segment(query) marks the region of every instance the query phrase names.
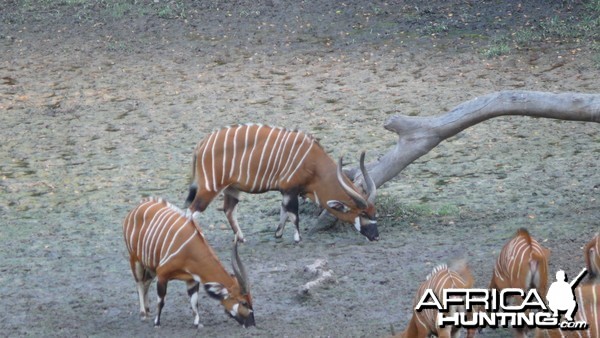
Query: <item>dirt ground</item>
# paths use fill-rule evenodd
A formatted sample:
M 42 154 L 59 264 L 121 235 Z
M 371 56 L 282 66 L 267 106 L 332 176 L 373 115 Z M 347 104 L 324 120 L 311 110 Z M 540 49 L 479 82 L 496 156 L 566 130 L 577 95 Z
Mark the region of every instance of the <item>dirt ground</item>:
M 202 329 L 196 330 L 183 282 L 171 282 L 160 329 L 138 319 L 137 295 L 122 237 L 121 222 L 128 211 L 145 195 L 161 196 L 181 207 L 190 179 L 192 149 L 209 131 L 225 125 L 252 122 L 299 128 L 315 135 L 333 157 L 343 154 L 355 166 L 359 151 L 366 148 L 369 160 L 381 155 L 395 144 L 395 136 L 381 127 L 394 114 L 437 115 L 479 95 L 507 89 L 594 93 L 600 88 L 595 41 L 565 41 L 551 37 L 490 59 L 482 51 L 519 29 L 586 12 L 578 1 L 489 2 L 485 1 L 434 1 L 422 6 L 420 1 L 363 2 L 293 1 L 154 1 L 130 3 L 122 13 L 100 1 L 58 1 L 41 9 L 25 7 L 26 1 L 5 1 L 0 16 L 0 336 L 289 336 L 375 337 L 390 334 L 390 323 L 399 331 L 407 325 L 414 291 L 435 265 L 466 257 L 481 288 L 488 284 L 496 254 L 518 227 L 525 227 L 552 252 L 550 278 L 559 267 L 573 277 L 583 266 L 582 247 L 600 227 L 600 125 L 517 117 L 499 118 L 476 125 L 439 145 L 378 190 L 380 242 L 368 242 L 345 223 L 323 231 L 308 204 L 301 207 L 302 243 L 295 246 L 290 225 L 280 241 L 273 237 L 279 209 L 280 194 L 245 195 L 239 207 L 239 220 L 248 240 L 240 252 L 249 272 L 257 326 L 245 330 L 225 315 L 219 303 L 201 296 Z M 228 268 L 231 234 L 217 200 L 200 218 L 207 237 Z M 338 281 L 303 296 L 298 287 L 312 279 L 302 269 L 317 259 L 326 259 Z M 508 330 L 484 330 L 483 337 L 506 337 Z

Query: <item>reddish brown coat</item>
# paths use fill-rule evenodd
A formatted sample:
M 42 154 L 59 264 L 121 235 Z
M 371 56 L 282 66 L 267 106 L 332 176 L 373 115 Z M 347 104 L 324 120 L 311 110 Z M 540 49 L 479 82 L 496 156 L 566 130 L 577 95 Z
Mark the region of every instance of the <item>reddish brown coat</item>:
M 373 203 L 375 190 L 372 180 L 368 179 L 372 193 L 368 197 L 363 195 L 346 176 L 340 172 L 334 160 L 330 158 L 313 137 L 300 131 L 255 124 L 233 126 L 214 131 L 199 143 L 194 153 L 193 170 L 194 181 L 190 187 L 190 193 L 186 201 L 191 211 L 204 211 L 214 198 L 221 192 L 225 194 L 224 209 L 233 231 L 243 240 L 243 236 L 234 215 L 235 209 L 239 199 L 239 192 L 258 193 L 275 190 L 280 191 L 284 196 L 280 222 L 276 236 L 280 237 L 287 218 L 291 217 L 296 227 L 296 241 L 300 240 L 298 231 L 297 200 L 298 196 L 305 196 L 317 203 L 339 219 L 354 224 L 359 231 L 371 240 L 377 239 L 376 211 Z M 364 154 L 362 160 L 364 165 Z
M 192 308 L 196 315 L 194 323 L 200 326 L 197 305 L 199 283 L 202 283 L 207 292 L 214 298 L 219 299 L 229 314 L 244 325 L 254 325 L 251 296 L 247 289 L 244 274 L 239 274 L 241 263 L 237 254 L 237 242 L 234 248 L 234 270 L 236 277 L 231 276 L 225 269 L 215 253 L 204 237 L 200 228 L 193 218 L 162 199 L 149 198 L 141 201 L 139 205 L 128 214 L 123 223 L 123 234 L 130 258 L 130 264 L 133 275 L 137 283 L 140 302 L 140 313 L 143 319 L 148 316 L 148 288 L 153 279 L 157 277 L 157 290 L 159 298 L 158 311 L 154 325 L 160 325 L 160 316 L 165 296 L 168 281 L 175 279 L 185 281 L 188 287 Z
M 600 235 L 596 234 L 590 242 L 588 242 L 584 248 L 584 258 L 586 263 L 586 267 L 588 271 L 588 282 L 600 282 Z

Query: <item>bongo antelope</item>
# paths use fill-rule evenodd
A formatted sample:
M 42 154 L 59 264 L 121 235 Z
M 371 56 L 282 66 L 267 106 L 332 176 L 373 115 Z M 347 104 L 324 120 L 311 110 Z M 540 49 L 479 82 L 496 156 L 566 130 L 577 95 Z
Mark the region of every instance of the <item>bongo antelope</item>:
M 342 171 L 342 158 L 337 165 L 313 137 L 300 131 L 255 124 L 246 124 L 227 127 L 213 132 L 203 139 L 196 147 L 193 158 L 193 179 L 186 202 L 192 212 L 198 211 L 202 212 L 221 191 L 224 193 L 224 211 L 232 229 L 238 238 L 243 241 L 243 234 L 238 224 L 235 212 L 240 192 L 259 193 L 275 190 L 280 191 L 283 196 L 280 212 L 280 219 L 275 235 L 278 239 L 282 236 L 285 224 L 289 218 L 295 226 L 294 240 L 298 243 L 301 239 L 299 231 L 298 202 L 299 195 L 308 197 L 339 219 L 354 224 L 355 228 L 370 240 L 377 240 L 379 236 L 377 226 L 374 202 L 376 191 L 375 185 L 364 166 L 364 152 L 361 156 L 360 165 L 368 194 L 364 196 Z
M 442 293 L 444 289 L 472 288 L 474 283 L 474 279 L 470 270 L 464 261 L 459 261 L 448 267 L 445 263 L 434 268 L 431 273 L 427 276 L 426 281 L 421 284 L 413 301 L 413 309 L 415 308 L 427 289 L 431 289 L 435 294 L 438 299 L 442 299 Z M 450 326 L 440 327 L 436 325 L 438 310 L 429 308 L 418 311 L 413 311 L 413 315 L 405 331 L 400 334 L 400 338 L 425 338 L 433 335 L 443 338 L 458 337 L 459 333 L 459 328 Z M 450 312 L 464 311 L 464 308 L 452 306 Z M 476 331 L 469 329 L 467 337 L 473 337 Z
M 130 257 L 130 266 L 137 285 L 140 305 L 140 317 L 145 320 L 149 314 L 148 291 L 153 278 L 157 278 L 158 311 L 154 321 L 154 326 L 160 326 L 160 318 L 166 295 L 168 281 L 175 279 L 186 281 L 192 309 L 195 315 L 194 325 L 201 327 L 198 309 L 198 294 L 200 283 L 209 296 L 220 301 L 225 308 L 225 312 L 245 327 L 255 325 L 253 309 L 245 271 L 238 254 L 236 241 L 233 248 L 232 261 L 234 276 L 228 273 L 211 247 L 207 242 L 199 226 L 190 215 L 161 199 L 149 198 L 144 200 L 128 214 L 123 223 L 124 238 Z
M 588 282 L 600 282 L 600 235 L 596 234 L 592 240 L 584 247 L 584 256 L 588 273 Z
M 542 247 L 534 238 L 532 238 L 526 229 L 522 228 L 517 231 L 515 236 L 504 245 L 497 259 L 489 287 L 491 289 L 519 288 L 527 292 L 531 289 L 535 288 L 540 296 L 545 297 L 548 286 L 548 260 L 550 256 L 550 251 L 546 248 Z M 515 329 L 514 334 L 515 337 L 525 337 L 525 330 L 521 329 Z

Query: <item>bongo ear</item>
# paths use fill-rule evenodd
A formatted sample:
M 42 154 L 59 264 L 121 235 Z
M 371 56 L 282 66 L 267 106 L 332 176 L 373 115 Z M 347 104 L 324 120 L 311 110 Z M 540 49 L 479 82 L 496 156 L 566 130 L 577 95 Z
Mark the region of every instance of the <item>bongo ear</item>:
M 340 212 L 347 213 L 350 209 L 348 206 L 341 202 L 337 200 L 328 200 L 327 203 L 328 207 L 332 209 Z
M 228 291 L 222 284 L 213 282 L 209 282 L 204 284 L 205 291 L 207 292 L 209 296 L 215 299 L 220 300 L 226 299 L 229 295 Z

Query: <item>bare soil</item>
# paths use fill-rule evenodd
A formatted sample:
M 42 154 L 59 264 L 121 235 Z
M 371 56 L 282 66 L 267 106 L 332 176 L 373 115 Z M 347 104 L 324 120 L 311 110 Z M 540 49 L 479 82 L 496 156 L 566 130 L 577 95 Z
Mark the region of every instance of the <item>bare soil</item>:
M 252 122 L 299 128 L 315 135 L 334 158 L 343 154 L 353 166 L 363 148 L 372 160 L 395 144 L 395 137 L 381 127 L 393 114 L 436 115 L 477 96 L 505 89 L 597 93 L 600 83 L 592 41 L 570 41 L 551 37 L 491 59 L 481 53 L 501 37 L 553 18 L 570 18 L 587 13 L 581 2 L 547 1 L 508 2 L 452 1 L 331 2 L 327 1 L 159 1 L 129 5 L 122 14 L 103 2 L 61 1 L 36 10 L 16 1 L 3 2 L 0 20 L 0 336 L 290 336 L 386 336 L 392 323 L 398 332 L 407 325 L 414 291 L 435 265 L 466 257 L 475 274 L 477 286 L 487 287 L 497 253 L 518 227 L 525 227 L 552 252 L 550 278 L 559 267 L 574 277 L 584 265 L 581 248 L 600 227 L 600 125 L 518 117 L 499 118 L 479 124 L 444 142 L 379 189 L 380 242 L 368 242 L 347 223 L 322 230 L 309 203 L 303 204 L 301 218 L 303 242 L 295 246 L 290 225 L 280 240 L 273 238 L 280 202 L 280 194 L 245 195 L 239 207 L 239 221 L 249 241 L 240 248 L 252 285 L 257 326 L 245 330 L 224 314 L 220 305 L 203 294 L 201 304 L 204 328 L 196 330 L 183 282 L 171 282 L 160 330 L 138 319 L 137 295 L 121 233 L 122 218 L 145 195 L 161 196 L 182 206 L 190 179 L 192 149 L 212 129 L 230 124 Z M 228 268 L 231 232 L 216 200 L 200 218 L 209 240 Z M 338 281 L 301 296 L 299 287 L 313 278 L 303 272 L 303 267 L 324 258 Z M 506 337 L 509 330 L 482 331 L 484 337 Z

